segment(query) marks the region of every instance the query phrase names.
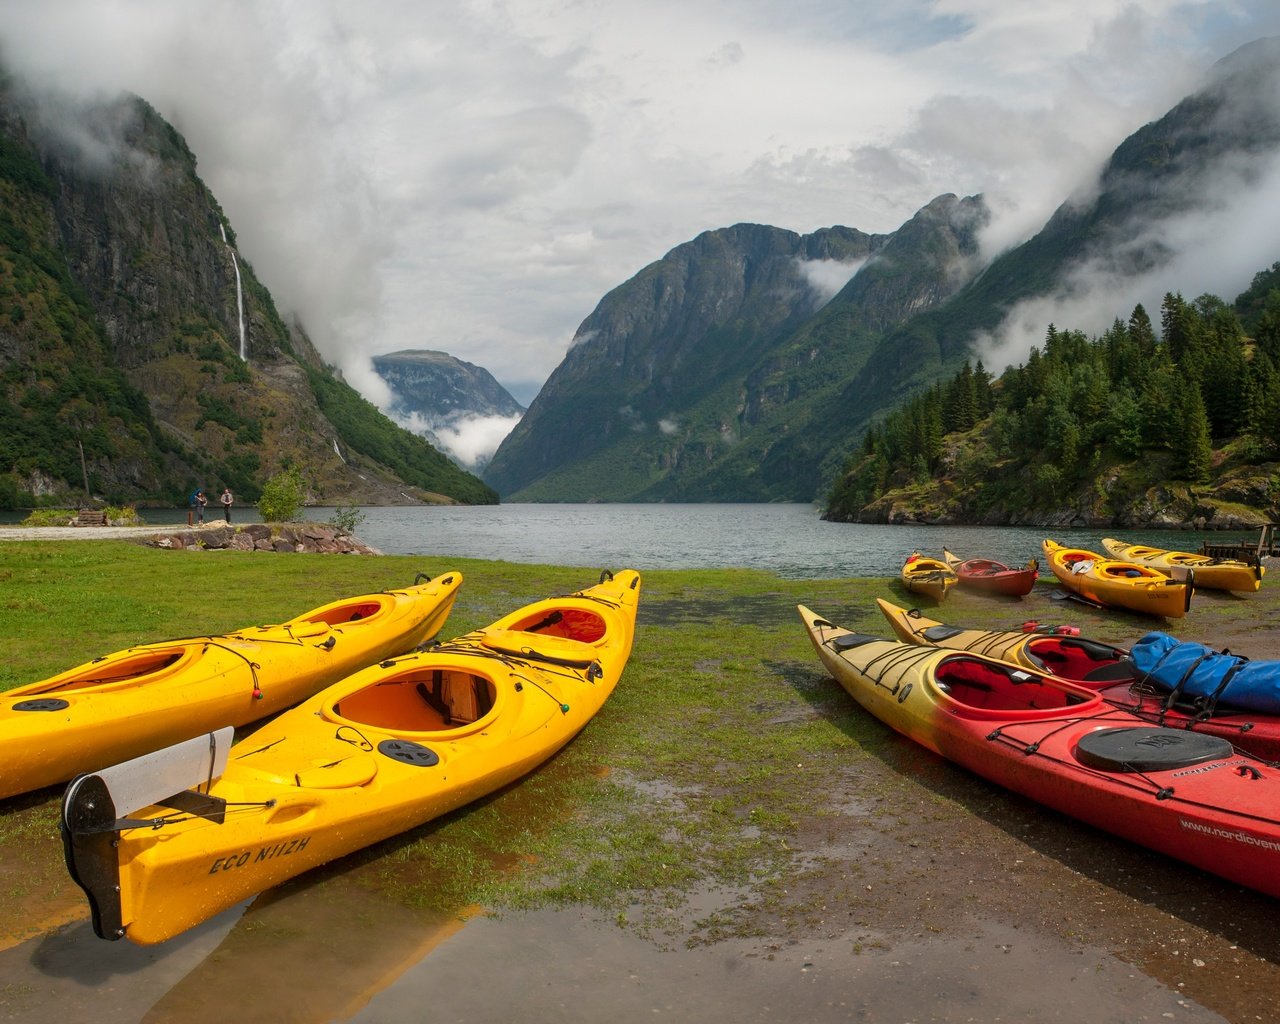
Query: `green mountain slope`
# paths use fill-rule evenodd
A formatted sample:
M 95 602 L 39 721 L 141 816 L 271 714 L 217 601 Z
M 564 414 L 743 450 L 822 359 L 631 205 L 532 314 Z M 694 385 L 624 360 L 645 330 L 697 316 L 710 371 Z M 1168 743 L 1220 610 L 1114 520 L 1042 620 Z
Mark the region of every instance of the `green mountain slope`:
M 870 236 L 841 227 L 805 236 L 750 224 L 708 233 L 676 249 L 606 296 L 578 330 L 575 344 L 485 471 L 485 479 L 516 500 L 763 500 L 794 495 L 796 473 L 785 467 L 776 485 L 764 483 L 780 464 L 767 459 L 769 445 L 747 441 L 768 437 L 784 408 L 802 406 L 833 377 L 854 372 L 884 327 L 933 304 L 958 288 L 982 213 L 980 201 L 941 197 L 892 236 Z M 864 267 L 833 299 L 815 292 L 805 275 L 809 265 Z M 814 488 L 813 474 L 798 486 Z
M 142 100 L 127 97 L 86 107 L 34 98 L 11 80 L 0 87 L 0 473 L 0 505 L 85 501 L 85 493 L 115 503 L 180 503 L 195 486 L 230 486 L 245 500 L 254 500 L 268 476 L 290 465 L 301 469 L 311 500 L 323 503 L 435 501 L 493 502 L 497 494 L 413 435 L 396 428 L 326 367 L 299 326 L 286 326 L 250 264 L 235 252 L 235 232 L 196 172 L 195 160 L 179 134 Z

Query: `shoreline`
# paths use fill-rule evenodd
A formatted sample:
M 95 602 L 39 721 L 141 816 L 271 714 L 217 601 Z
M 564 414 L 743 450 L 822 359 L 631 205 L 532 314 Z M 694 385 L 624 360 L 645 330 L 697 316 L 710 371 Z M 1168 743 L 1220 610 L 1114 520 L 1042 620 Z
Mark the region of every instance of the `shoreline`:
M 161 549 L 203 551 L 226 550 L 379 555 L 384 553 L 331 525 L 306 522 L 230 524 L 217 520 L 197 526 L 170 525 L 166 526 L 0 527 L 0 542 L 108 540 L 126 540 Z

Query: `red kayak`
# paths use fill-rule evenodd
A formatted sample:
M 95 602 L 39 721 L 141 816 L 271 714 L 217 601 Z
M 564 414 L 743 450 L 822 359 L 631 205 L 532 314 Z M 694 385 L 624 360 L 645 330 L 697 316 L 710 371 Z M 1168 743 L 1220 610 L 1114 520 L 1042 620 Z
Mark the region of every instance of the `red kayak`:
M 1024 568 L 1016 569 L 997 561 L 979 558 L 961 560 L 944 547 L 943 552 L 945 561 L 955 573 L 961 586 L 974 590 L 1019 597 L 1030 593 L 1038 576 L 1038 563 L 1034 558 Z
M 844 630 L 801 606 L 799 612 L 822 664 L 863 708 L 903 735 L 992 782 L 1101 829 L 1274 897 L 1280 896 L 1280 768 L 1238 752 L 1224 738 L 1151 724 L 1102 700 L 1095 691 L 1051 675 L 971 653 L 913 646 Z
M 1171 691 L 1141 678 L 1127 650 L 1083 637 L 1048 633 L 957 628 L 929 618 L 916 609 L 906 609 L 879 598 L 876 603 L 900 640 L 920 646 L 972 652 L 1050 673 L 1097 691 L 1108 702 L 1154 724 L 1218 736 L 1266 761 L 1280 761 L 1280 717 L 1206 702 L 1171 700 Z

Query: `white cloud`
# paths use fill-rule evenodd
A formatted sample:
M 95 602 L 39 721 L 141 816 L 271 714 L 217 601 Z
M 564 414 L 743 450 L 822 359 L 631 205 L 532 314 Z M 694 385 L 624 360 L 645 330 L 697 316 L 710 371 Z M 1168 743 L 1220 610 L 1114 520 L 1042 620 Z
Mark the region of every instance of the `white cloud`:
M 829 260 L 812 260 L 796 259 L 797 267 L 803 278 L 816 295 L 820 303 L 824 304 L 836 295 L 857 273 L 865 263 L 865 260 L 847 261 Z
M 1234 160 L 1219 166 L 1210 174 L 1217 188 L 1207 197 L 1197 192 L 1197 203 L 1179 216 L 1135 230 L 1128 238 L 1127 249 L 1147 254 L 1159 247 L 1170 256 L 1146 273 L 1128 277 L 1116 274 L 1112 252 L 1105 260 L 1090 260 L 1077 267 L 1059 292 L 1021 303 L 1009 312 L 997 330 L 977 341 L 977 353 L 992 373 L 1023 360 L 1032 345 L 1042 345 L 1048 324 L 1096 335 L 1106 330 L 1117 317 L 1124 321 L 1139 302 L 1159 329 L 1161 303 L 1166 293 L 1181 293 L 1188 301 L 1208 292 L 1230 302 L 1248 285 L 1253 275 L 1277 261 L 1276 237 L 1280 237 L 1280 209 L 1274 198 L 1280 188 L 1280 155 L 1270 154 L 1251 161 Z
M 457 5 L 388 0 L 352 4 L 329 0 L 0 0 L 0 41 L 6 60 L 26 75 L 86 94 L 127 88 L 145 97 L 185 135 L 238 236 L 239 248 L 286 313 L 296 312 L 326 357 L 372 398 L 371 353 L 431 347 L 484 366 L 526 405 L 567 349 L 577 326 L 606 292 L 670 249 L 707 229 L 749 220 L 805 232 L 839 223 L 871 232 L 891 232 L 940 192 L 984 193 L 996 214 L 986 244 L 997 251 L 1036 229 L 1063 196 L 1084 184 L 1121 139 L 1188 90 L 1211 61 L 1251 38 L 1280 30 L 1272 0 L 1044 0 L 1034 5 L 995 0 L 732 0 L 564 3 L 560 0 L 475 0 Z
M 468 416 L 436 428 L 435 433 L 447 450 L 466 466 L 475 467 L 483 466 L 496 450 L 499 445 L 519 421 L 520 416 Z

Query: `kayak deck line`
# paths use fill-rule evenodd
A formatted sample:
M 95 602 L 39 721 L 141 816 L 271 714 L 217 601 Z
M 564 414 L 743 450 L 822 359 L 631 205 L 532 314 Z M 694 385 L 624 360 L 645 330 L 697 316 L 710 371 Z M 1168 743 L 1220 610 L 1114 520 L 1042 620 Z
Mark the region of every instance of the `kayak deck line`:
M 1108 701 L 1097 690 L 1037 669 L 964 651 L 922 647 L 843 631 L 802 605 L 797 607 L 820 662 L 855 702 L 889 728 L 978 777 L 1101 830 L 1271 896 L 1280 898 L 1280 878 L 1274 869 L 1280 845 L 1280 764 L 1261 760 L 1221 735 L 1157 725 Z M 899 655 L 902 649 L 919 652 L 912 658 Z
M 284 710 L 369 663 L 409 650 L 437 634 L 451 610 L 462 576 L 449 571 L 433 580 L 419 572 L 414 586 L 339 598 L 277 624 L 239 627 L 218 635 L 206 634 L 133 645 L 0 695 L 0 798 L 70 780 L 227 725 L 242 726 Z

